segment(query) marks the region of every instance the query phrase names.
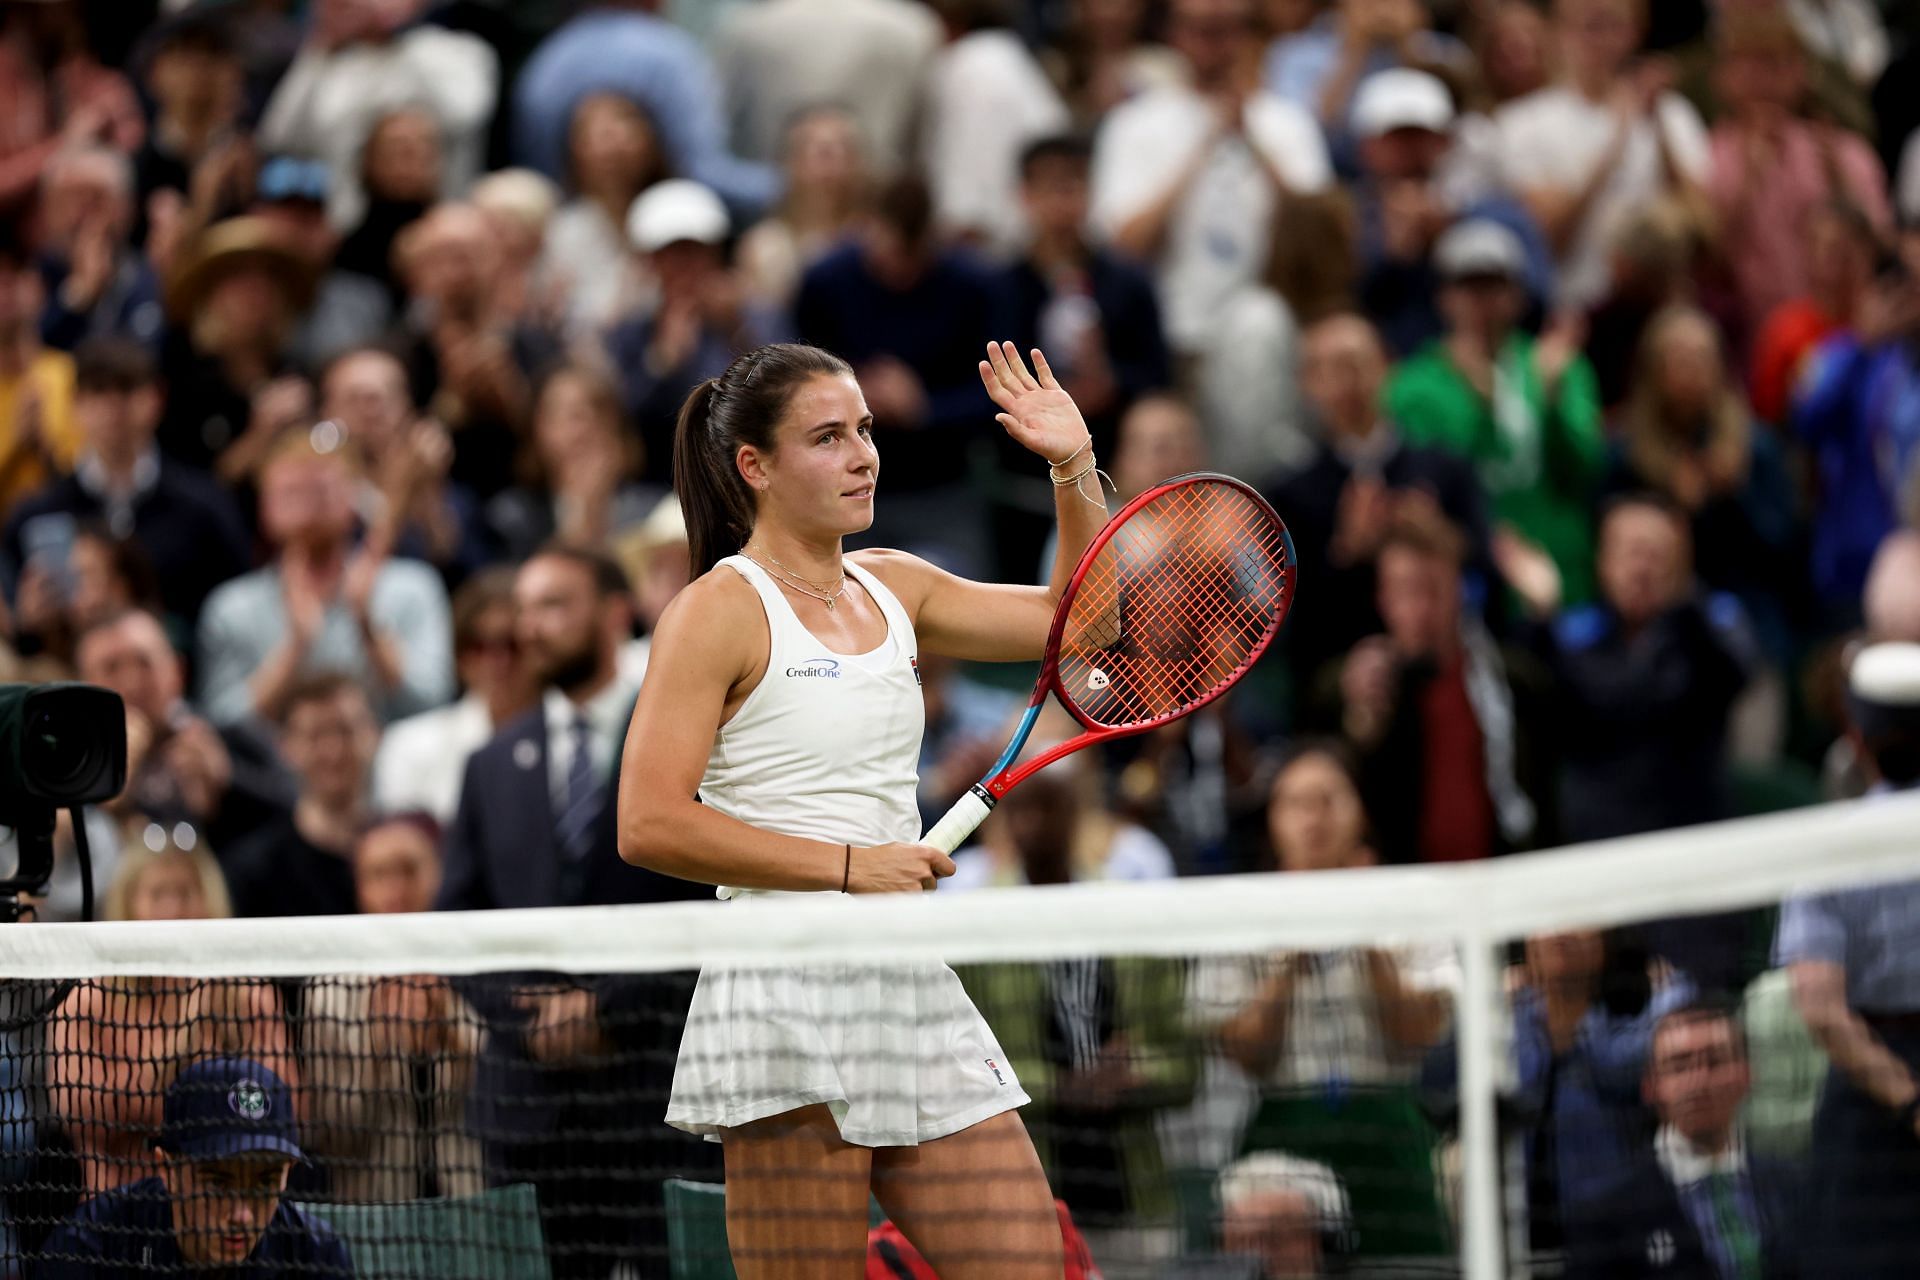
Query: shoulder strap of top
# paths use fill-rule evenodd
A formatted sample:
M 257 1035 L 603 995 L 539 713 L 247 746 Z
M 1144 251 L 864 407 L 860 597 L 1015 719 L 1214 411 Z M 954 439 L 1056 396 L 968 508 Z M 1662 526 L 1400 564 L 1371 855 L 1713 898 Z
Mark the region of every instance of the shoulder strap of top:
M 912 623 L 900 601 L 878 577 L 854 562 L 850 557 L 843 561 L 847 573 L 857 581 L 879 605 L 888 622 L 890 634 L 898 639 L 902 653 L 917 657 L 917 639 Z
M 756 591 L 760 597 L 769 626 L 771 643 L 778 644 L 785 632 L 801 625 L 779 588 L 763 568 L 745 556 L 736 554 L 724 558 L 717 562 L 739 573 Z

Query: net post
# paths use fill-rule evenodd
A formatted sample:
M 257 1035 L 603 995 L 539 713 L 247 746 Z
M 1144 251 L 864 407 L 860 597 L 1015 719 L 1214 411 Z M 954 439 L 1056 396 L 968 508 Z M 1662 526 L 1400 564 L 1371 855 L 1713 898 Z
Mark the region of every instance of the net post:
M 1501 994 L 1495 942 L 1477 933 L 1462 937 L 1462 983 L 1456 1016 L 1458 1033 L 1462 1190 L 1461 1223 L 1462 1273 L 1466 1280 L 1501 1280 L 1503 1223 L 1499 1181 L 1501 1154 L 1496 1124 L 1496 1102 L 1499 1083 L 1497 1029 L 1494 1011 Z

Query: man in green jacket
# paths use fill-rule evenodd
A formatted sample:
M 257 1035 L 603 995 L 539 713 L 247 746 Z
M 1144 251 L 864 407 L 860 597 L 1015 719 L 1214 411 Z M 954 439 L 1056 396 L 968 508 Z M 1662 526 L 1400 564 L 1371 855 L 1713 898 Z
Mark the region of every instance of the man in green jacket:
M 1433 250 L 1447 334 L 1401 365 L 1386 390 L 1387 410 L 1407 442 L 1447 450 L 1473 461 L 1488 495 L 1496 523 L 1521 540 L 1496 538 L 1495 557 L 1512 580 L 1509 556 L 1528 542 L 1551 559 L 1559 575 L 1563 604 L 1588 601 L 1593 591 L 1591 502 L 1606 461 L 1595 372 L 1579 351 L 1578 322 L 1555 323 L 1537 341 L 1518 326 L 1525 307 L 1525 249 L 1516 235 L 1498 222 L 1476 219 L 1458 223 L 1442 236 Z

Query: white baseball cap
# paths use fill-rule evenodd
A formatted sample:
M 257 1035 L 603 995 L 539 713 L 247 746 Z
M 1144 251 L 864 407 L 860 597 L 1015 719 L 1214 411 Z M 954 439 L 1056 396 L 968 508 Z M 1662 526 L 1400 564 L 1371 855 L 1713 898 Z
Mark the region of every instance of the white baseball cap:
M 1399 129 L 1414 128 L 1436 133 L 1448 133 L 1456 117 L 1451 95 L 1443 82 L 1428 73 L 1404 67 L 1376 72 L 1362 81 L 1355 95 L 1351 118 L 1353 133 L 1364 139 L 1375 138 Z
M 668 179 L 648 188 L 630 205 L 626 228 L 629 241 L 638 251 L 650 253 L 682 240 L 710 245 L 719 245 L 725 241 L 731 228 L 730 219 L 719 197 L 703 184 L 688 179 Z
M 1456 223 L 1441 235 L 1433 251 L 1433 266 L 1443 279 L 1456 280 L 1465 278 L 1499 276 L 1518 282 L 1526 279 L 1527 257 L 1525 247 L 1517 234 L 1504 224 L 1485 218 L 1473 218 Z

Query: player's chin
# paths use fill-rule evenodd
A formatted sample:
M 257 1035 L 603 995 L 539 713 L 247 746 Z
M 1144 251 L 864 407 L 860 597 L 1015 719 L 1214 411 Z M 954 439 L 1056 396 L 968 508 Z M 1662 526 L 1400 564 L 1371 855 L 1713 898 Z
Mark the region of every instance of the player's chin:
M 869 487 L 865 489 L 841 494 L 838 499 L 838 506 L 842 517 L 844 532 L 849 534 L 862 532 L 870 528 L 874 520 L 874 489 Z

